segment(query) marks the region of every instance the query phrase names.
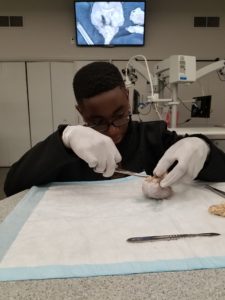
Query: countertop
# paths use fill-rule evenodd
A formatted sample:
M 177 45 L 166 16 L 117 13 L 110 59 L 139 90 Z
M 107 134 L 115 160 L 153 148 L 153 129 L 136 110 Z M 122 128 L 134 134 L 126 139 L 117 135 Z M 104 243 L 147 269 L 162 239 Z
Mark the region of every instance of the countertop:
M 208 138 L 213 139 L 225 139 L 225 127 L 213 126 L 209 127 L 185 127 L 169 128 L 170 131 L 175 131 L 179 134 L 183 135 L 184 134 L 196 134 L 200 133 L 206 135 Z

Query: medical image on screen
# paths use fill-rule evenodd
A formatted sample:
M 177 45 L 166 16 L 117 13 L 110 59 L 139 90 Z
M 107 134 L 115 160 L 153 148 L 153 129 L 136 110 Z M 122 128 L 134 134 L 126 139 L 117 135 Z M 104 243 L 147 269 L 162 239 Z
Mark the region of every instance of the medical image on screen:
M 129 45 L 144 46 L 145 14 L 145 2 L 98 2 L 75 2 L 76 34 L 77 46 L 114 46 L 118 45 L 125 46 Z

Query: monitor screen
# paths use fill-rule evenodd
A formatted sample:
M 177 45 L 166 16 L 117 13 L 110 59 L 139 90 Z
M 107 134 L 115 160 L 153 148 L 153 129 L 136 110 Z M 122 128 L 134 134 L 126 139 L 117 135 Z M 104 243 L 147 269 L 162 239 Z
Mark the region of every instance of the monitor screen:
M 123 2 L 115 1 L 111 2 L 93 1 L 94 2 L 76 0 L 74 3 L 75 21 L 76 43 L 77 46 L 106 46 L 110 47 L 119 46 L 144 46 L 145 34 L 145 21 L 146 5 L 145 1 L 127 1 Z

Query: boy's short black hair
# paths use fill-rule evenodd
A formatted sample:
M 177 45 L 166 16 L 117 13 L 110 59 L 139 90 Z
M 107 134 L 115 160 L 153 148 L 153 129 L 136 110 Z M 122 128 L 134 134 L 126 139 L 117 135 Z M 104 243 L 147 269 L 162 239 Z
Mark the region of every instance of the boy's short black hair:
M 99 61 L 100 62 L 96 62 L 90 63 L 81 68 L 75 75 L 73 81 L 73 88 L 76 99 L 78 104 L 82 102 L 83 99 L 92 97 L 104 92 L 111 90 L 119 86 L 125 86 L 123 78 L 118 68 L 114 65 L 112 63 Z

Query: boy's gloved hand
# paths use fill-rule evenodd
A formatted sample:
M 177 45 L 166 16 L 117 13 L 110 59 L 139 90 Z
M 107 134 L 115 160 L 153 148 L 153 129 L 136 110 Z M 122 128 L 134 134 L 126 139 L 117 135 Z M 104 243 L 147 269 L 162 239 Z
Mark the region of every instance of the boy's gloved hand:
M 159 161 L 156 167 L 153 172 L 155 176 L 161 176 L 166 173 L 170 166 L 176 161 L 178 162 L 173 169 L 168 173 L 160 183 L 160 187 L 165 187 L 170 186 L 180 180 L 185 181 L 190 181 L 196 178 L 199 173 L 203 167 L 210 149 L 208 145 L 205 141 L 200 138 L 196 137 L 188 137 L 180 140 L 173 145 L 167 150 Z
M 89 167 L 94 169 L 95 172 L 99 173 L 103 173 L 103 177 L 108 177 L 112 176 L 114 172 L 117 165 L 122 159 L 120 154 L 112 140 L 112 139 L 98 132 L 91 128 L 79 125 L 75 126 L 68 126 L 64 129 L 62 137 L 63 142 L 65 146 L 73 150 L 75 154 L 88 163 Z

